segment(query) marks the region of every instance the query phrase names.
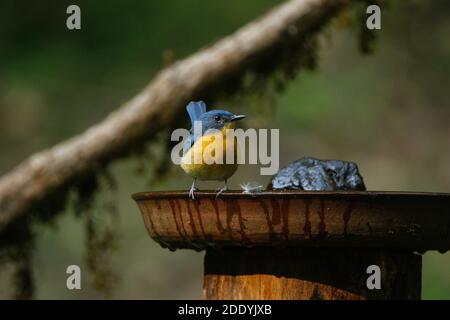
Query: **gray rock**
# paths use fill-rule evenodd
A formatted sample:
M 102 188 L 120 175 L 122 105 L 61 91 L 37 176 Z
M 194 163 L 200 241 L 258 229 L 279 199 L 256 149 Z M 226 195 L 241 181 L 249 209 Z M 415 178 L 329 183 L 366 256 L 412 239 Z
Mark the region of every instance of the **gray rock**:
M 295 161 L 280 170 L 272 179 L 267 189 L 296 189 L 310 191 L 326 191 L 349 190 L 366 190 L 363 179 L 358 170 L 357 165 L 353 162 L 349 162 L 338 160 L 320 160 L 315 158 L 307 157 Z

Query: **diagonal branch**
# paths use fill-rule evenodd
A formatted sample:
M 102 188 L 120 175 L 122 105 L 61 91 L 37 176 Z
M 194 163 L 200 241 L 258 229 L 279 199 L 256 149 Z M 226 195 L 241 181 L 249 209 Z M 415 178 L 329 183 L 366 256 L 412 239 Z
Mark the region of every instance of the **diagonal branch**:
M 206 96 L 208 92 L 217 88 L 230 79 L 237 78 L 245 73 L 256 60 L 263 61 L 279 51 L 319 28 L 342 7 L 347 4 L 349 0 L 291 0 L 274 9 L 258 20 L 250 23 L 231 35 L 160 72 L 145 89 L 116 111 L 107 116 L 104 120 L 83 133 L 57 145 L 50 149 L 35 154 L 0 179 L 0 231 L 11 222 L 33 209 L 35 205 L 44 201 L 55 192 L 60 190 L 74 182 L 76 178 L 93 172 L 99 167 L 127 154 L 135 147 L 142 144 L 160 131 L 173 125 L 189 99 Z

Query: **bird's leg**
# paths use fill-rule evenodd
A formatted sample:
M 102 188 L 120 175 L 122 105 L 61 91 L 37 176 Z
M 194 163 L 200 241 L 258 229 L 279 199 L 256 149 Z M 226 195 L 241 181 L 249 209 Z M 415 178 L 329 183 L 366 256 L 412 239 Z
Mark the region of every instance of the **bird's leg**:
M 218 198 L 220 194 L 221 194 L 225 191 L 228 190 L 227 181 L 227 179 L 225 179 L 224 182 L 224 186 L 220 189 L 219 189 L 217 194 L 216 195 L 216 199 Z
M 197 189 L 195 186 L 196 180 L 196 178 L 194 178 L 192 185 L 189 191 L 189 198 L 192 198 L 190 199 L 195 200 L 194 193 Z

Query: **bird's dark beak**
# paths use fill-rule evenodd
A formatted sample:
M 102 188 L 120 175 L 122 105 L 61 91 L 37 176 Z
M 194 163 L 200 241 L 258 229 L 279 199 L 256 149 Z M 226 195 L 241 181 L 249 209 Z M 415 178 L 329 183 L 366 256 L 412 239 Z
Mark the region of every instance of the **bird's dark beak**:
M 243 115 L 235 115 L 231 118 L 230 122 L 232 122 L 240 120 L 245 118 L 247 116 Z

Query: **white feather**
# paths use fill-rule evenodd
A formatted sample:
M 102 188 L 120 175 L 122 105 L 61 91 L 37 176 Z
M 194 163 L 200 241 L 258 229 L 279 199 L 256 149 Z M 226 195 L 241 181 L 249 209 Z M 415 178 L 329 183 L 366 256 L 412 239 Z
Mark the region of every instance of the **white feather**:
M 246 194 L 258 193 L 262 191 L 263 188 L 264 187 L 256 182 L 247 182 L 242 184 L 239 186 L 243 189 L 243 193 Z

